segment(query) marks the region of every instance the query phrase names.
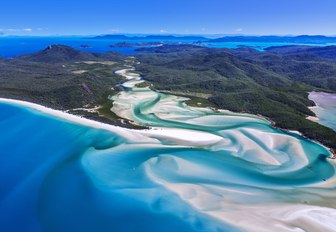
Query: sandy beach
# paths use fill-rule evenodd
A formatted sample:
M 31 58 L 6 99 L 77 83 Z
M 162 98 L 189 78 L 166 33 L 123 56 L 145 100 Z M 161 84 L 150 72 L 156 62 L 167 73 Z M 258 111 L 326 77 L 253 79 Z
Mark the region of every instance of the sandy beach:
M 163 128 L 152 128 L 148 130 L 138 130 L 119 127 L 88 119 L 75 115 L 64 112 L 59 110 L 55 110 L 41 105 L 24 101 L 2 98 L 0 98 L 0 102 L 23 106 L 69 121 L 75 123 L 99 129 L 107 130 L 111 132 L 119 135 L 126 138 L 131 141 L 135 143 L 153 143 L 155 144 L 160 143 L 157 138 L 170 140 L 184 145 L 185 146 L 195 146 L 199 145 L 200 146 L 209 145 L 218 142 L 223 138 L 213 135 L 209 133 L 186 130 L 179 129 Z

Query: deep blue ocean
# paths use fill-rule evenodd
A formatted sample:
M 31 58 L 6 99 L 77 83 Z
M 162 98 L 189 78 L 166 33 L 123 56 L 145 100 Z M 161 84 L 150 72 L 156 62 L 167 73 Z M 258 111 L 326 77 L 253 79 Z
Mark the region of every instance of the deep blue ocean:
M 125 138 L 111 132 L 77 124 L 21 106 L 4 103 L 0 103 L 0 232 L 37 232 L 41 231 L 56 232 L 138 232 L 161 231 L 199 232 L 218 231 L 214 229 L 224 225 L 201 213 L 197 213 L 174 193 L 169 192 L 165 187 L 153 181 L 151 175 L 146 173 L 145 163 L 159 154 L 176 153 L 182 153 L 182 148 L 156 146 L 148 147 L 143 144 L 132 144 Z M 225 231 L 232 227 L 226 224 Z
M 93 39 L 78 37 L 0 37 L 0 57 L 10 58 L 19 55 L 34 53 L 41 50 L 45 49 L 49 45 L 56 44 L 63 45 L 67 45 L 72 47 L 76 49 L 91 52 L 99 52 L 103 53 L 105 52 L 112 51 L 119 52 L 125 54 L 133 54 L 135 49 L 133 48 L 110 48 L 109 45 L 111 44 L 121 42 L 119 41 L 104 40 L 98 39 Z M 80 47 L 84 45 L 90 46 L 88 48 Z
M 119 52 L 127 55 L 136 53 L 136 48 L 114 47 L 110 47 L 109 45 L 122 42 L 162 42 L 158 40 L 148 39 L 131 40 L 127 41 L 123 40 L 96 39 L 88 37 L 70 36 L 60 36 L 38 37 L 10 36 L 0 36 L 0 57 L 11 58 L 20 55 L 32 53 L 45 49 L 48 45 L 57 44 L 70 46 L 76 49 L 91 52 L 108 52 L 110 51 Z M 231 42 L 223 42 L 213 43 L 215 42 L 207 43 L 206 42 L 202 45 L 213 48 L 227 48 L 250 47 L 258 50 L 262 50 L 267 47 L 274 46 L 297 45 L 290 43 L 269 43 Z M 164 42 L 171 43 L 183 42 L 184 43 L 190 43 L 197 42 L 197 40 L 183 39 L 180 40 L 174 39 L 162 41 Z M 300 45 L 325 46 L 330 44 L 297 44 Z
M 117 113 L 138 123 L 156 128 L 156 130 L 131 130 L 114 127 L 105 130 L 61 118 L 21 104 L 0 100 L 0 232 L 216 232 L 259 231 L 336 231 L 334 220 L 336 216 L 336 162 L 327 158 L 330 154 L 327 148 L 296 134 L 273 128 L 270 122 L 257 116 L 223 111 L 216 112 L 210 109 L 191 107 L 184 103 L 187 99 L 157 92 L 147 87 L 136 87 L 137 78 L 123 83 L 128 89 L 113 97 L 114 105 L 119 106 Z M 83 39 L 78 37 L 0 37 L 0 55 L 6 57 L 35 52 L 51 44 L 65 44 L 81 50 L 100 52 L 112 51 L 109 44 L 121 41 Z M 114 48 L 113 50 L 128 54 L 135 53 L 134 48 Z M 217 47 L 240 47 L 237 43 L 220 43 Z M 259 49 L 277 44 L 248 44 Z M 336 114 L 322 113 L 330 118 Z M 333 105 L 325 109 L 335 109 Z M 90 48 L 81 47 L 87 44 Z

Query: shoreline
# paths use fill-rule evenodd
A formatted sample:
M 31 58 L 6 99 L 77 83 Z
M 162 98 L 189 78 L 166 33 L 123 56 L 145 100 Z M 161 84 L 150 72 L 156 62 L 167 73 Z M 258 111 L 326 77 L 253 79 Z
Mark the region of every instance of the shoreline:
M 155 136 L 163 137 L 172 138 L 171 131 L 181 131 L 180 129 L 174 128 L 152 127 L 141 129 L 128 128 L 110 124 L 99 121 L 94 119 L 90 119 L 82 116 L 77 115 L 60 110 L 53 109 L 39 104 L 26 101 L 6 98 L 0 98 L 0 103 L 2 102 L 27 107 L 58 118 L 81 125 L 106 130 L 110 132 L 115 133 L 130 140 L 139 142 L 140 140 L 157 143 L 152 140 L 157 140 Z M 270 122 L 270 126 L 288 133 L 291 133 L 302 137 L 320 145 L 328 150 L 330 154 L 327 158 L 330 159 L 336 159 L 336 152 L 331 148 L 322 144 L 319 141 L 309 138 L 300 132 L 277 127 L 275 122 L 269 118 L 259 114 L 256 114 L 257 117 L 262 118 Z M 198 142 L 206 142 L 210 143 L 213 141 L 206 138 L 208 134 L 197 133 L 199 132 L 194 132 L 195 136 L 199 136 L 200 140 Z M 176 135 L 176 139 L 183 143 L 184 142 L 193 143 L 191 144 L 196 145 L 192 139 L 182 139 L 184 138 Z M 223 109 L 217 109 L 219 111 Z M 190 137 L 189 133 L 187 137 Z M 154 135 L 154 138 L 150 137 Z M 165 133 L 166 131 L 168 135 Z
M 245 114 L 258 117 L 267 121 L 268 121 L 271 127 L 281 131 L 295 135 L 299 135 L 303 138 L 313 142 L 325 148 L 329 153 L 328 157 L 326 158 L 332 159 L 336 159 L 336 154 L 334 150 L 330 147 L 323 144 L 319 141 L 315 139 L 312 139 L 307 136 L 303 133 L 298 130 L 293 130 L 285 128 L 279 127 L 277 126 L 275 121 L 272 119 L 266 116 L 259 114 L 255 114 L 244 112 L 234 112 L 229 110 L 221 109 L 211 106 L 206 106 L 204 107 L 216 112 L 226 111 L 239 114 Z M 132 67 L 120 70 L 115 71 L 115 73 L 124 77 L 129 81 L 133 80 L 137 78 L 141 78 L 141 74 L 128 73 L 136 70 L 136 68 L 131 66 Z M 190 99 L 190 97 L 196 97 L 194 96 L 182 96 Z M 171 94 L 174 96 L 181 96 L 180 94 L 174 95 L 176 94 Z M 153 91 L 158 92 L 163 92 L 158 90 L 153 90 Z M 184 102 L 187 104 L 187 101 Z M 169 92 L 168 90 L 168 94 L 170 94 Z M 198 107 L 200 106 L 195 106 Z
M 108 124 L 76 115 L 63 111 L 50 108 L 39 104 L 33 103 L 26 101 L 11 99 L 4 98 L 0 98 L 0 103 L 6 103 L 25 107 L 56 117 L 73 123 L 98 129 L 101 129 L 109 131 L 113 133 L 117 133 L 123 137 L 131 138 L 131 139 L 135 140 L 139 139 L 139 136 L 135 136 L 135 129 L 131 129 Z
M 314 106 L 310 106 L 308 107 L 313 113 L 314 111 L 315 116 L 307 116 L 306 119 L 319 124 L 321 125 L 329 128 L 332 129 L 334 129 L 327 125 L 325 125 L 320 123 L 321 118 L 316 113 L 314 110 L 321 108 L 319 100 L 320 97 L 321 99 L 321 96 L 329 96 L 332 98 L 336 99 L 336 95 L 335 93 L 331 93 L 319 91 L 310 91 L 312 92 L 308 92 L 308 99 L 313 102 L 314 102 Z M 332 156 L 328 158 L 332 159 L 336 159 L 336 152 L 333 148 L 329 148 L 327 147 L 332 155 Z M 325 102 L 330 102 L 330 100 L 329 100 Z M 321 102 L 324 103 L 323 99 Z
M 169 182 L 169 178 L 166 184 L 167 189 L 178 196 L 190 196 L 190 192 L 192 197 L 196 191 L 198 197 L 190 198 L 185 199 L 185 203 L 192 207 L 201 208 L 204 198 L 210 202 L 210 207 L 213 208 L 212 204 L 218 204 L 218 192 L 219 187 L 215 186 L 207 190 L 208 185 L 197 184 L 197 183 L 193 186 L 187 183 L 184 183 L 177 185 L 173 181 Z M 96 127 L 94 128 L 113 129 L 113 132 L 118 129 L 125 131 L 131 131 L 131 133 L 137 134 L 135 130 L 131 130 L 124 128 L 111 125 L 105 125 L 102 123 L 94 121 L 70 114 L 62 111 L 56 110 L 49 108 L 33 103 L 23 101 L 8 99 L 0 98 L 0 103 L 7 103 L 12 104 L 18 106 L 23 106 L 29 109 L 33 109 L 37 111 L 70 121 L 77 123 Z M 279 212 L 284 212 L 288 215 L 288 212 L 297 212 L 302 214 L 302 210 L 308 210 L 312 211 L 317 210 L 323 215 L 329 215 L 329 208 L 318 205 L 317 206 L 312 204 L 305 205 L 299 202 L 299 206 L 295 206 L 295 203 L 288 205 L 280 201 L 279 205 L 274 205 L 277 207 L 283 206 Z M 235 219 L 235 214 L 231 217 L 220 213 L 222 212 L 226 213 L 227 210 L 220 208 L 219 211 L 210 211 L 207 215 L 224 222 L 232 220 L 233 222 Z M 248 216 L 253 214 L 253 211 L 257 210 L 257 208 L 250 207 L 252 206 L 247 204 L 245 208 L 243 203 L 243 208 L 236 210 L 239 214 L 242 212 L 248 213 L 243 217 L 249 218 Z M 164 133 L 162 136 L 179 140 L 183 140 L 185 138 L 176 138 L 174 133 L 174 129 L 169 129 L 171 133 L 170 135 L 165 133 L 168 130 L 160 130 L 150 131 L 150 132 L 159 134 L 160 137 L 160 132 Z M 183 171 L 181 175 L 188 177 L 193 174 L 188 174 L 197 171 L 197 163 L 191 163 L 195 165 L 184 166 L 183 163 L 179 163 L 183 165 L 180 167 L 187 167 L 187 171 L 184 175 Z M 88 171 L 89 175 L 91 172 L 100 170 L 103 172 L 105 167 L 110 168 L 109 163 L 105 163 L 107 165 L 102 167 L 98 165 L 93 167 Z M 155 138 L 156 137 L 152 138 L 145 134 L 142 137 L 146 137 L 148 142 L 152 142 L 151 144 L 145 144 L 145 146 L 159 145 L 158 143 L 154 144 L 153 142 Z M 223 190 L 223 194 L 225 194 L 224 190 L 230 193 L 240 192 L 244 190 L 238 189 L 228 188 Z M 316 187 L 324 186 L 328 187 L 333 179 L 329 180 L 328 178 L 327 182 L 320 182 Z M 100 179 L 100 176 L 95 179 L 93 174 L 92 179 L 105 182 L 98 182 L 101 183 L 109 183 L 110 180 L 108 178 L 104 179 Z M 139 169 L 133 168 L 133 171 L 125 173 L 129 175 L 127 175 L 126 178 L 130 178 L 134 177 L 133 174 L 128 174 L 129 173 L 134 172 L 135 169 L 137 174 Z M 195 143 L 199 143 L 199 141 L 195 141 L 194 134 L 189 134 L 190 137 L 190 141 L 194 141 Z M 159 178 L 153 180 L 153 183 L 161 183 Z M 212 177 L 212 172 L 209 173 L 210 178 L 218 178 L 222 176 L 216 177 L 218 176 Z M 169 167 L 168 168 L 172 169 L 172 172 L 177 172 L 173 165 L 173 168 Z M 200 169 L 201 174 L 200 175 L 203 179 L 202 171 L 208 169 Z M 149 171 L 149 173 L 150 177 L 156 176 Z M 111 174 L 120 172 L 118 168 L 117 170 Z M 103 160 L 99 163 L 98 159 L 98 164 L 108 161 Z M 140 137 L 136 142 L 142 142 Z M 242 196 L 249 194 L 245 191 Z M 265 211 L 265 215 L 269 215 L 267 211 Z M 222 198 L 224 204 L 226 199 Z M 217 142 L 213 140 L 207 142 Z M 90 163 L 90 158 L 86 162 Z M 170 161 L 164 159 L 162 161 Z M 161 163 L 164 164 L 171 164 L 169 163 Z M 271 194 L 275 191 L 271 191 L 270 194 Z M 185 143 L 183 146 L 187 146 Z M 295 208 L 289 208 L 293 206 Z M 204 141 L 205 143 L 208 141 Z M 214 172 L 215 174 L 218 172 Z M 203 212 L 207 212 L 206 210 Z M 248 223 L 245 225 L 249 225 Z M 255 206 L 259 207 L 258 205 Z
M 223 138 L 205 132 L 193 131 L 186 129 L 173 128 L 157 127 L 150 127 L 147 129 L 132 129 L 108 124 L 83 117 L 69 113 L 60 110 L 56 110 L 42 105 L 25 101 L 4 98 L 0 98 L 0 103 L 4 103 L 16 105 L 26 107 L 55 117 L 61 119 L 77 124 L 93 128 L 105 130 L 116 134 L 129 140 L 134 143 L 143 143 L 160 144 L 159 138 L 163 138 L 178 142 L 183 146 L 203 146 L 213 144 L 217 142 Z
M 289 133 L 296 135 L 298 135 L 306 139 L 316 143 L 325 148 L 329 151 L 331 155 L 326 158 L 332 159 L 336 159 L 336 151 L 332 148 L 323 144 L 319 141 L 315 139 L 312 139 L 307 136 L 303 133 L 298 130 L 293 130 L 285 128 L 279 127 L 277 126 L 275 121 L 272 119 L 266 116 L 260 114 L 256 114 L 242 111 L 233 111 L 219 108 L 211 106 L 203 106 L 216 112 L 229 112 L 239 114 L 245 114 L 255 116 L 263 119 L 269 122 L 271 127 L 280 130 L 284 132 Z M 314 122 L 318 123 L 319 119 L 318 117 L 311 116 L 307 116 L 306 119 Z M 187 96 L 179 94 L 178 94 L 174 96 L 191 97 L 195 97 L 193 96 Z M 310 109 L 317 106 L 313 106 L 311 107 L 307 107 Z M 157 92 L 162 92 L 161 90 Z M 199 107 L 201 106 L 197 106 L 195 107 Z
M 258 114 L 257 115 L 257 116 L 265 119 L 271 122 L 271 127 L 275 128 L 276 129 L 280 130 L 284 132 L 290 133 L 301 136 L 302 137 L 316 143 L 325 148 L 330 152 L 331 156 L 326 157 L 329 159 L 336 159 L 336 153 L 333 148 L 331 148 L 327 146 L 316 140 L 312 139 L 311 139 L 299 131 L 297 130 L 291 130 L 282 128 L 277 126 L 275 120 L 274 122 L 271 118 Z M 310 120 L 312 120 L 307 118 L 311 117 L 314 118 L 313 116 L 309 116 L 305 119 Z M 317 118 L 316 116 L 317 120 L 320 120 Z

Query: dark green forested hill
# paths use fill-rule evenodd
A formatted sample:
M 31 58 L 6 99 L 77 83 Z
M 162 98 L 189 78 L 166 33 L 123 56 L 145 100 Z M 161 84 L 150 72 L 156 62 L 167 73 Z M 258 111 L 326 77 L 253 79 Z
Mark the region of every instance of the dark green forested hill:
M 243 59 L 247 59 L 251 62 L 263 67 L 270 71 L 274 72 L 280 75 L 285 76 L 295 81 L 299 81 L 316 87 L 333 90 L 334 92 L 336 89 L 336 46 L 322 47 L 316 47 L 289 46 L 285 47 L 272 47 L 266 50 L 268 52 L 259 52 L 250 50 L 238 49 L 232 51 L 234 54 Z
M 308 92 L 313 90 L 332 91 L 336 90 L 336 62 L 325 55 L 300 50 L 296 52 L 286 53 L 271 51 L 260 52 L 253 49 L 245 48 L 232 50 L 228 49 L 211 49 L 185 45 L 179 50 L 175 45 L 156 48 L 142 49 L 146 53 L 137 56 L 141 62 L 138 68 L 147 80 L 154 83 L 156 89 L 176 92 L 190 96 L 196 93 L 204 93 L 208 101 L 222 108 L 242 112 L 261 114 L 270 118 L 281 128 L 291 129 L 300 131 L 310 138 L 317 140 L 331 147 L 336 148 L 336 132 L 306 119 L 306 115 L 315 115 L 306 107 L 314 104 L 307 99 Z
M 69 47 L 60 45 L 53 45 L 37 53 L 21 56 L 11 59 L 0 59 L 0 97 L 5 97 L 30 101 L 65 110 L 84 107 L 102 106 L 98 115 L 88 115 L 84 111 L 82 114 L 115 124 L 118 119 L 110 110 L 112 103 L 107 99 L 108 95 L 115 94 L 118 90 L 113 89 L 123 79 L 111 71 L 123 68 L 125 64 L 135 64 L 140 61 L 137 67 L 147 81 L 153 83 L 154 87 L 161 91 L 171 91 L 177 94 L 191 96 L 196 101 L 214 105 L 218 107 L 235 111 L 261 114 L 270 118 L 281 128 L 291 129 L 300 131 L 310 138 L 317 140 L 330 147 L 336 148 L 336 132 L 317 123 L 306 120 L 306 115 L 315 115 L 306 107 L 314 104 L 307 99 L 308 91 L 317 90 L 335 92 L 336 88 L 336 61 L 333 57 L 334 47 L 319 48 L 315 47 L 291 47 L 271 48 L 264 52 L 260 52 L 250 48 L 230 49 L 212 49 L 191 45 L 182 44 L 140 49 L 141 53 L 136 56 L 137 61 L 123 55 L 115 53 L 92 53 L 77 51 Z
M 99 114 L 80 110 L 72 112 L 80 115 L 113 124 L 128 126 L 109 110 L 112 106 L 112 102 L 107 97 L 116 93 L 115 86 L 124 79 L 112 71 L 122 68 L 127 57 L 123 55 L 115 53 L 107 53 L 103 54 L 83 52 L 75 50 L 69 47 L 60 45 L 53 45 L 38 53 L 21 56 L 11 59 L 0 59 L 0 97 L 24 100 L 63 110 L 70 110 L 78 108 L 90 108 L 100 105 Z
M 119 75 L 114 75 L 110 66 L 117 65 L 119 61 L 125 59 L 125 56 L 115 53 L 98 54 L 79 51 L 63 45 L 54 45 L 34 54 L 30 54 L 16 57 L 12 59 L 0 59 L 0 90 L 1 96 L 13 97 L 32 101 L 36 100 L 48 103 L 54 107 L 65 109 L 79 107 L 96 101 L 102 97 L 109 89 L 114 86 L 122 80 Z
M 115 61 L 120 61 L 126 57 L 121 54 L 113 52 L 103 53 L 93 53 L 76 50 L 68 46 L 62 45 L 50 45 L 45 49 L 36 53 L 18 56 L 13 59 L 17 61 L 28 62 L 36 62 L 53 64 L 54 63 L 79 62 L 80 61 L 106 61 L 110 60 Z

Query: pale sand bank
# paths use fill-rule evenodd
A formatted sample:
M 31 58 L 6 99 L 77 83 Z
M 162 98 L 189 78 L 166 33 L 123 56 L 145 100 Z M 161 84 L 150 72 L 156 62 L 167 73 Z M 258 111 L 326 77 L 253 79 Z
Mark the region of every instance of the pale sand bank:
M 124 128 L 103 123 L 91 120 L 75 115 L 64 112 L 59 110 L 55 110 L 44 106 L 33 103 L 28 102 L 19 100 L 0 98 L 0 102 L 23 106 L 54 116 L 58 118 L 64 119 L 68 121 L 73 122 L 77 124 L 83 125 L 99 129 L 102 129 L 110 131 L 119 135 L 123 137 L 127 137 L 128 139 L 138 141 L 136 140 L 143 139 L 147 139 L 139 133 L 134 133 L 134 131 L 129 129 Z
M 27 107 L 62 119 L 82 125 L 88 126 L 94 128 L 107 130 L 114 133 L 126 138 L 131 141 L 135 143 L 152 143 L 157 144 L 161 142 L 158 139 L 164 139 L 172 141 L 183 146 L 202 145 L 210 145 L 219 141 L 223 138 L 213 135 L 209 133 L 201 132 L 190 130 L 177 129 L 165 128 L 152 128 L 148 130 L 139 130 L 129 129 L 107 124 L 95 121 L 61 111 L 52 109 L 41 105 L 24 101 L 10 99 L 0 98 L 0 103 L 2 102 Z

